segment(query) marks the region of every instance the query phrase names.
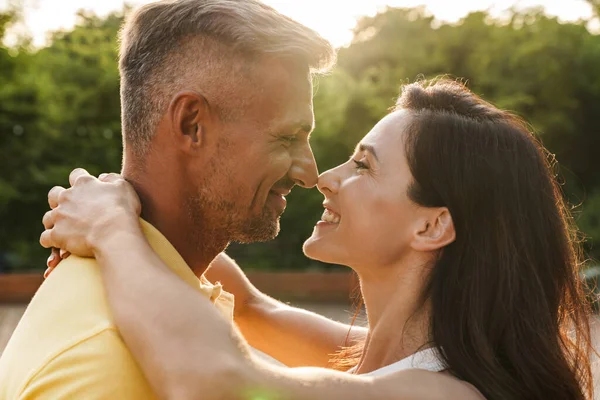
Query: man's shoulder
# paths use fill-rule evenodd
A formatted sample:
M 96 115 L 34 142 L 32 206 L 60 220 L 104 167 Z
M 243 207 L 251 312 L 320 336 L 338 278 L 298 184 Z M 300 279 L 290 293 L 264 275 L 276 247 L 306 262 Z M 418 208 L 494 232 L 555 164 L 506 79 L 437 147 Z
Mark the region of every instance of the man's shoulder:
M 71 345 L 75 337 L 86 337 L 108 328 L 114 327 L 113 319 L 106 298 L 98 266 L 94 259 L 87 259 L 72 256 L 61 262 L 59 266 L 40 287 L 29 304 L 22 318 L 16 328 L 9 343 L 17 341 L 24 352 L 34 352 L 38 354 L 44 354 L 50 349 L 65 348 Z
M 22 382 L 49 363 L 65 354 L 75 355 L 78 350 L 84 347 L 89 350 L 89 343 L 95 343 L 101 340 L 111 348 L 99 349 L 109 355 L 113 346 L 120 346 L 120 338 L 116 332 L 111 314 L 107 304 L 98 267 L 95 260 L 71 256 L 62 263 L 41 286 L 30 303 L 7 345 L 0 359 L 0 379 L 16 382 Z
M 45 280 L 36 293 L 28 306 L 16 332 L 20 329 L 47 331 L 46 334 L 73 337 L 74 333 L 94 331 L 100 326 L 110 325 L 112 321 L 112 316 L 107 302 L 98 264 L 95 259 L 70 256 L 62 262 L 50 276 Z
M 62 262 L 44 282 L 37 291 L 29 305 L 26 313 L 40 311 L 47 315 L 58 313 L 62 319 L 68 319 L 72 316 L 76 316 L 77 321 L 81 319 L 82 314 L 105 317 L 111 315 L 106 298 L 99 266 L 95 259 L 70 256 Z
M 150 388 L 134 360 L 114 327 L 107 326 L 96 330 L 84 333 L 73 339 L 69 346 L 58 349 L 43 360 L 35 367 L 20 376 L 8 376 L 8 384 L 12 385 L 12 394 L 3 398 L 35 399 L 66 398 L 120 398 L 125 393 L 127 398 L 136 399 L 140 398 L 149 399 L 153 398 Z

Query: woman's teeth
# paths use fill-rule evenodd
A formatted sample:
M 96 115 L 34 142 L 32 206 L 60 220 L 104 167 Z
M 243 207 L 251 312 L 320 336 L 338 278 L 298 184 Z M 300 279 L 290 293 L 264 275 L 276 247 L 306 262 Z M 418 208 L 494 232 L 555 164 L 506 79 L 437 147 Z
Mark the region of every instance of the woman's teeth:
M 337 214 L 327 209 L 326 208 L 321 218 L 322 221 L 330 223 L 337 224 L 340 222 L 340 216 Z

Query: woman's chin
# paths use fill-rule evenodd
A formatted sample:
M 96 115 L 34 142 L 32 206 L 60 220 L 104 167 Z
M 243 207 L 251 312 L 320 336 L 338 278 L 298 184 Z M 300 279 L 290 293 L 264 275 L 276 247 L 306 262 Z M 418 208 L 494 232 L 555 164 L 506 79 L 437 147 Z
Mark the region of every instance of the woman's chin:
M 323 238 L 317 237 L 316 238 L 314 234 L 306 240 L 303 245 L 303 252 L 308 258 L 326 263 L 337 264 L 340 262 L 335 255 L 331 246 L 327 244 Z

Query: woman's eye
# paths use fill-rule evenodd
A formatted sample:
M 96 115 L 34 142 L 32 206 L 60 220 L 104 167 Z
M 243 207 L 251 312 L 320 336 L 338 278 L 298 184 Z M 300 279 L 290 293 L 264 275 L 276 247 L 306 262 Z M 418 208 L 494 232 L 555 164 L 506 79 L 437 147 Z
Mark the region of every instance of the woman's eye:
M 355 164 L 355 168 L 358 170 L 363 170 L 368 169 L 368 166 L 364 163 L 361 161 L 353 160 L 354 164 Z

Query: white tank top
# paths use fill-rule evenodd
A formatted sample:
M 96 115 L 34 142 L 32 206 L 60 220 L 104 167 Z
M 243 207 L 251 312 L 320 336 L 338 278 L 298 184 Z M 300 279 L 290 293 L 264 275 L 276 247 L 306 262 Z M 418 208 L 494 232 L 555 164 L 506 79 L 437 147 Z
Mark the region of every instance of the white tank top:
M 422 350 L 397 362 L 376 370 L 362 375 L 367 376 L 376 376 L 409 369 L 417 369 L 426 370 L 432 372 L 441 372 L 447 368 L 441 359 L 436 348 L 427 348 L 429 349 Z M 353 373 L 356 367 L 349 370 L 348 372 Z
M 362 376 L 378 376 L 399 371 L 411 369 L 417 369 L 426 370 L 432 372 L 440 372 L 446 370 L 447 368 L 435 348 L 430 348 L 418 352 L 397 362 L 366 374 L 362 374 Z M 474 386 L 466 382 L 463 382 L 469 387 L 476 393 L 477 393 L 481 400 L 486 400 Z M 347 372 L 353 372 L 354 368 L 353 368 Z

